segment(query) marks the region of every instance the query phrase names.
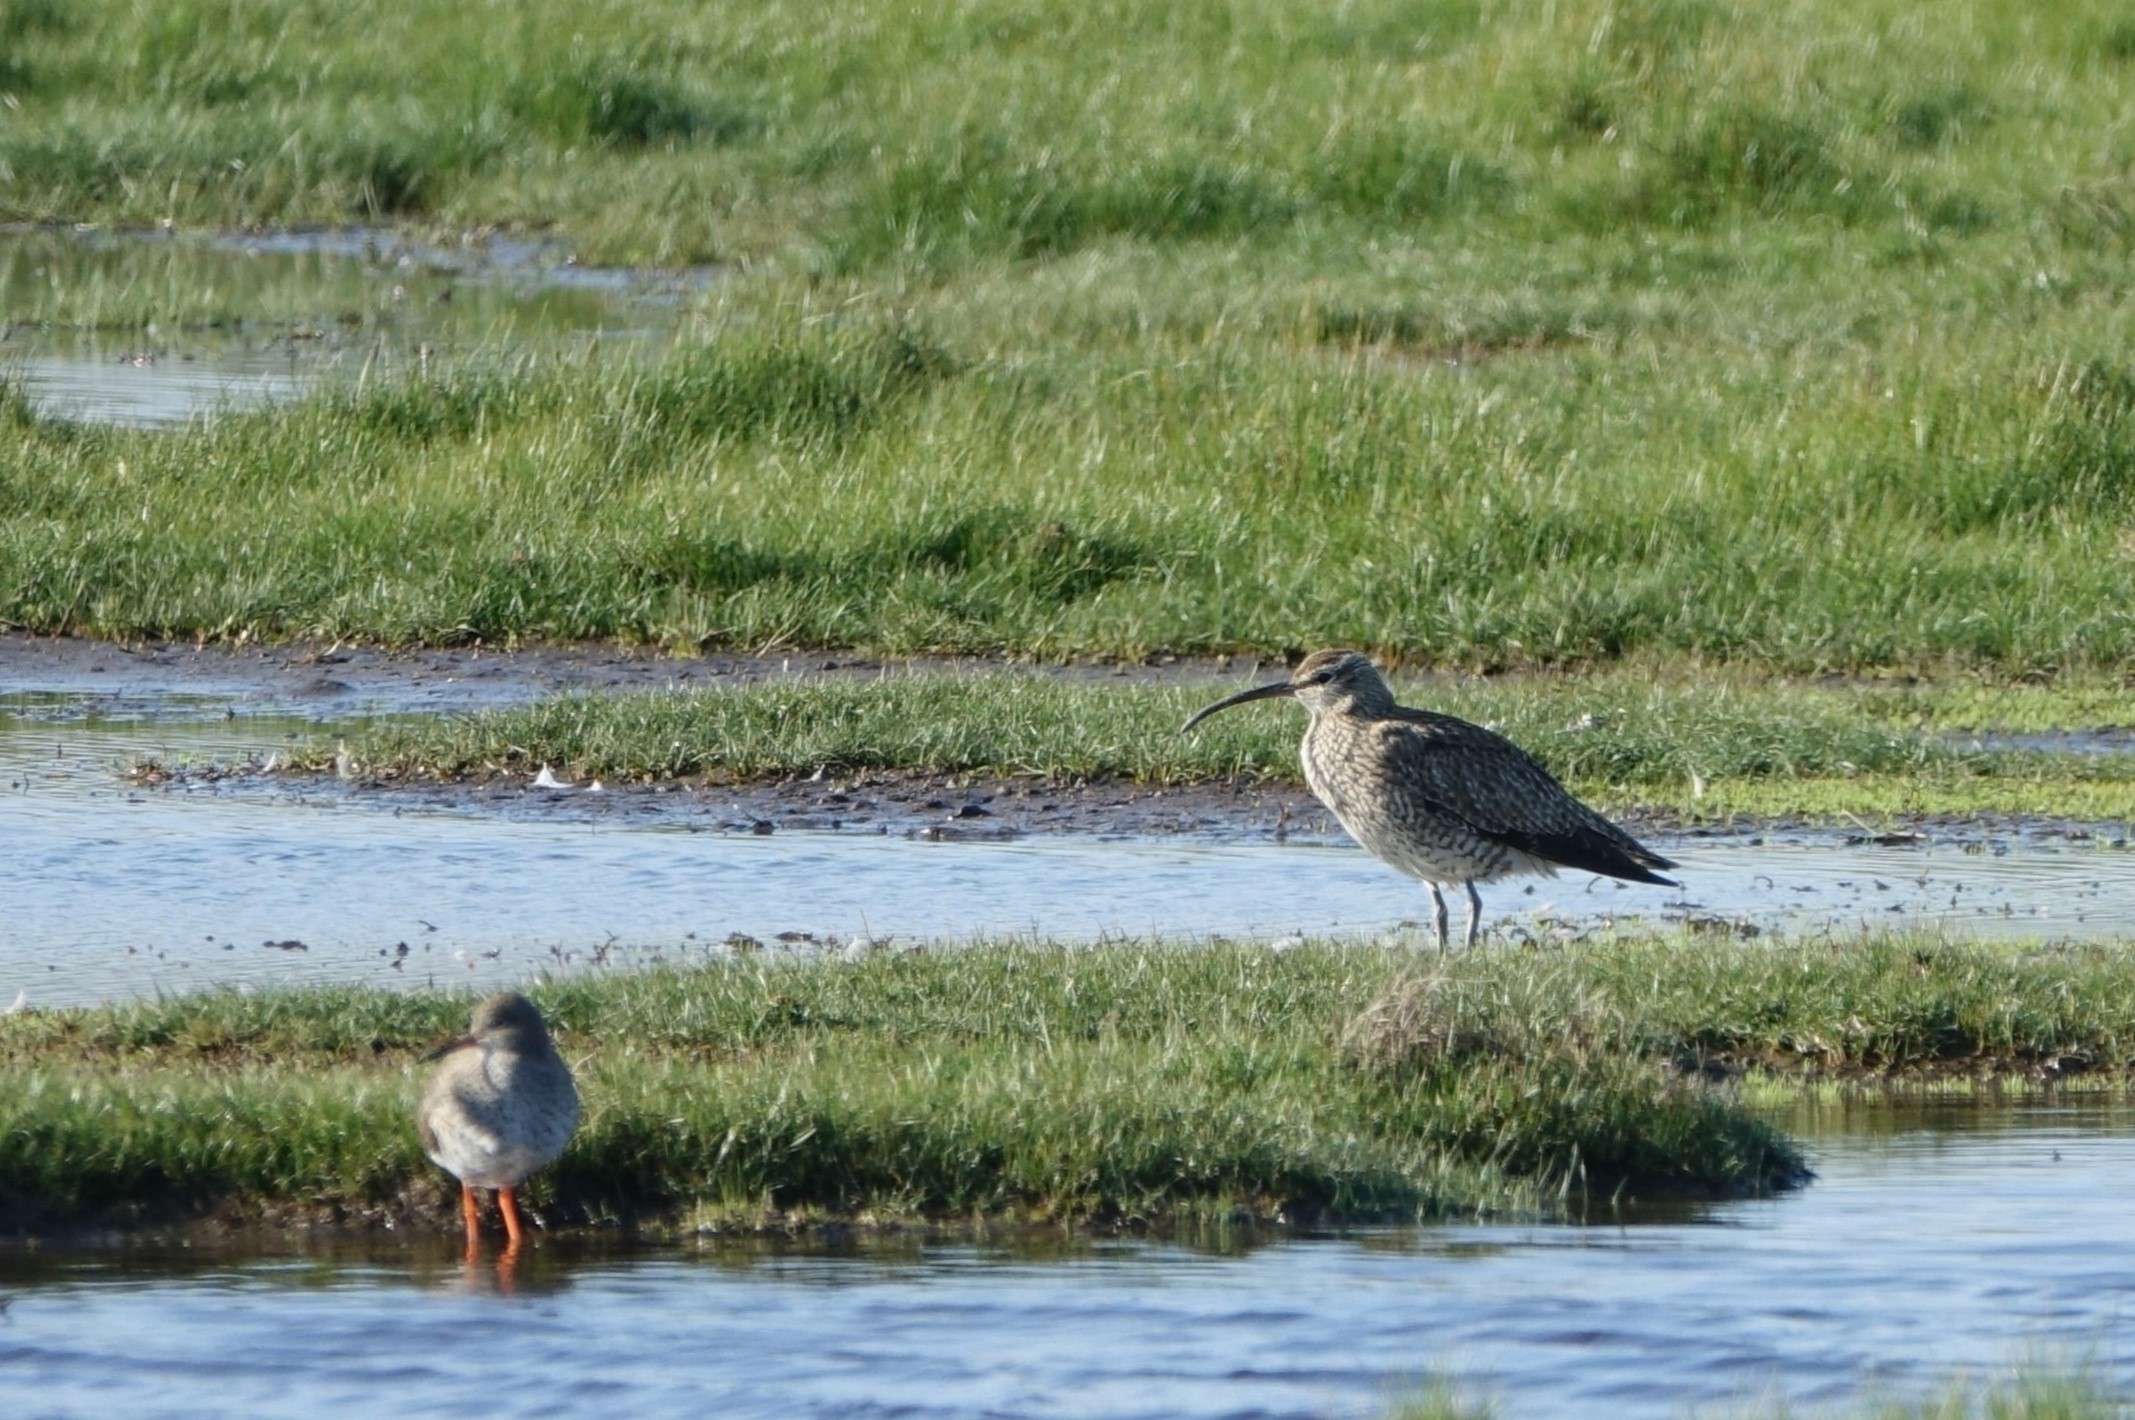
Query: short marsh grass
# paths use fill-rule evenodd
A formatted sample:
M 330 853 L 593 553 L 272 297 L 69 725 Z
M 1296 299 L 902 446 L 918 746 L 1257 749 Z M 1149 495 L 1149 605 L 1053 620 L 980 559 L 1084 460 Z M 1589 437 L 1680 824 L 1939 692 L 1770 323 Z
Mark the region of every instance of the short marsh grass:
M 222 638 L 344 636 L 389 642 L 609 638 L 675 647 L 849 645 L 1043 656 L 1289 650 L 1340 642 L 1476 669 L 1674 655 L 1802 671 L 1966 668 L 2008 678 L 2124 668 L 2135 656 L 2126 582 L 2135 512 L 2135 388 L 2123 287 L 2135 206 L 2111 138 L 2129 117 L 2118 10 L 2096 3 L 1931 15 L 1912 3 L 1434 5 L 1145 7 L 1000 0 L 949 11 L 578 1 L 509 18 L 417 0 L 297 9 L 98 3 L 1 8 L 0 218 L 182 225 L 385 222 L 427 229 L 542 227 L 594 259 L 728 262 L 677 348 L 649 362 L 515 358 L 151 436 L 0 417 L 0 623 L 42 631 Z M 0 319 L 153 321 L 154 304 L 76 282 Z

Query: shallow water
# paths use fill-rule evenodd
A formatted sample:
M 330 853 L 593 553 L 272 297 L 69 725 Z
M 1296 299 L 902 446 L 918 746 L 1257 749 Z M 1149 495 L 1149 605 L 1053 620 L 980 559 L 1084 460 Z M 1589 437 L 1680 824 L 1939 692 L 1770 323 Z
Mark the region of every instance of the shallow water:
M 1383 1229 L 1206 1252 L 1166 1244 L 1063 1242 L 1023 1249 L 903 1242 L 841 1252 L 732 1247 L 630 1250 L 542 1241 L 501 1291 L 493 1258 L 464 1274 L 436 1238 L 306 1252 L 0 1252 L 0 1411 L 13 1415 L 322 1415 L 391 1403 L 404 1414 L 1056 1417 L 1365 1417 L 1433 1375 L 1513 1416 L 1672 1416 L 1934 1394 L 1961 1372 L 1978 1381 L 2015 1362 L 2085 1363 L 2108 1384 L 2135 1380 L 2135 1215 L 2122 1196 L 2135 1162 L 2135 1120 L 2126 1106 L 2080 1103 L 1840 1109 L 1803 1117 L 1821 1177 L 1780 1199 L 1682 1207 L 1646 1221 Z
M 324 381 L 352 381 L 467 361 L 578 349 L 592 342 L 632 345 L 671 334 L 680 324 L 679 298 L 709 283 L 709 270 L 657 273 L 583 267 L 547 245 L 493 237 L 461 246 L 430 246 L 366 230 L 199 237 L 0 228 L 0 374 L 20 381 L 34 406 L 48 415 L 87 422 L 152 427 L 293 398 Z
M 2064 755 L 2098 759 L 2135 753 L 2135 731 L 2124 727 L 2110 726 L 2091 729 L 1954 735 L 1949 738 L 1964 748 Z
M 542 974 L 725 954 L 737 934 L 777 950 L 812 951 L 990 936 L 1374 937 L 1419 921 L 1429 906 L 1425 892 L 1331 833 L 1251 842 L 1046 835 L 1005 842 L 932 842 L 877 832 L 730 832 L 735 815 L 712 794 L 681 797 L 649 824 L 557 816 L 554 802 L 584 791 L 528 794 L 541 815 L 400 810 L 392 793 L 351 794 L 331 781 L 143 788 L 119 777 L 137 758 L 263 761 L 331 728 L 294 712 L 238 716 L 215 698 L 109 701 L 0 695 L 0 860 L 9 863 L 7 911 L 0 925 L 0 1004 L 65 1005 L 207 987 L 332 981 L 483 986 Z M 1690 922 L 1727 933 L 1933 926 L 1981 936 L 2118 937 L 2135 921 L 2135 857 L 2122 840 L 2017 835 L 1923 844 L 1856 842 L 1828 835 L 1656 839 L 1684 868 L 1681 892 L 1573 875 L 1485 889 L 1491 941 L 1564 940 L 1614 924 Z

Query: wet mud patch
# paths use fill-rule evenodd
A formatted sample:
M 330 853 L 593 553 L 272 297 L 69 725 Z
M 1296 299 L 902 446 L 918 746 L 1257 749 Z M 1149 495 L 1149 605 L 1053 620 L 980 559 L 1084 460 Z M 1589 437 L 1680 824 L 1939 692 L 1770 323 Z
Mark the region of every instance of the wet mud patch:
M 121 642 L 0 632 L 0 694 L 82 697 L 84 714 L 142 713 L 174 697 L 222 697 L 236 714 L 295 711 L 319 717 L 460 712 L 522 704 L 565 693 L 724 687 L 777 679 L 869 679 L 911 673 L 1036 674 L 1078 682 L 1213 683 L 1260 665 L 1256 658 L 1159 656 L 1145 663 L 1105 661 L 1043 664 L 956 657 L 881 657 L 839 652 L 745 653 L 710 651 L 682 658 L 653 649 L 603 643 L 387 648 L 299 641 L 263 646 L 204 645 L 169 641 Z
M 207 234 L 0 224 L 0 363 L 39 412 L 87 423 L 146 427 L 171 426 L 225 409 L 252 408 L 285 401 L 325 384 L 350 383 L 401 370 L 426 372 L 499 353 L 503 331 L 516 351 L 643 345 L 672 334 L 682 323 L 682 302 L 716 280 L 714 268 L 659 271 L 585 266 L 559 243 L 482 233 L 453 244 L 420 242 L 380 228 Z M 58 298 L 87 288 L 105 293 L 93 303 Z
M 231 765 L 139 765 L 134 780 L 191 792 L 338 794 L 359 801 L 425 811 L 494 813 L 536 821 L 657 824 L 763 834 L 792 831 L 892 834 L 935 841 L 987 841 L 1057 833 L 1111 837 L 1187 837 L 1214 842 L 1347 843 L 1343 829 L 1305 787 L 1283 780 L 1243 775 L 1212 782 L 1154 785 L 1113 777 L 1000 776 L 871 770 L 726 780 L 693 777 L 633 784 L 562 775 L 545 764 L 517 773 L 444 780 L 414 776 L 359 777 L 340 783 L 319 775 L 267 773 L 256 763 Z M 1634 835 L 1662 837 L 1678 845 L 1725 844 L 1751 848 L 1939 849 L 1998 859 L 2019 853 L 2074 847 L 2128 849 L 2129 824 L 2036 816 L 1911 814 L 1844 825 L 1805 815 L 1739 816 L 1717 824 L 1662 807 L 1638 806 L 1609 814 Z
M 1082 834 L 1101 838 L 1192 837 L 1210 840 L 1335 841 L 1342 833 L 1323 807 L 1303 788 L 1247 779 L 1221 784 L 1154 787 L 1121 780 L 909 774 L 877 770 L 850 776 L 791 776 L 729 783 L 678 781 L 612 787 L 597 779 L 566 780 L 544 766 L 533 774 L 462 781 L 370 780 L 331 785 L 296 775 L 292 785 L 396 808 L 498 814 L 533 821 L 679 826 L 764 836 L 792 831 L 894 835 L 930 841 L 1003 841 L 1035 834 Z M 234 793 L 269 791 L 271 777 L 252 767 L 166 770 L 144 766 L 138 777 L 182 789 L 218 787 Z

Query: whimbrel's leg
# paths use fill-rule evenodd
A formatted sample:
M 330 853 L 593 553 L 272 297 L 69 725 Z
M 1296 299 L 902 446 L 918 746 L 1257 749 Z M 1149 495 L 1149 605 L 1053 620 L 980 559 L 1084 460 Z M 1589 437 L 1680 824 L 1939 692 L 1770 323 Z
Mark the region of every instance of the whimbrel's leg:
M 1479 894 L 1474 881 L 1470 880 L 1466 885 L 1469 907 L 1466 932 L 1466 947 L 1471 950 L 1475 948 L 1478 939 L 1481 904 Z
M 1448 948 L 1448 919 L 1447 908 L 1438 884 L 1430 882 L 1429 886 L 1434 907 L 1434 924 L 1438 949 L 1443 954 Z
M 503 1187 L 498 1190 L 499 1205 L 504 1219 L 509 1239 L 507 1253 L 516 1254 L 523 1244 L 523 1234 L 516 1206 L 513 1187 Z
M 463 1182 L 462 1187 L 462 1208 L 468 1257 L 472 1259 L 479 1248 L 479 1209 L 473 1187 Z

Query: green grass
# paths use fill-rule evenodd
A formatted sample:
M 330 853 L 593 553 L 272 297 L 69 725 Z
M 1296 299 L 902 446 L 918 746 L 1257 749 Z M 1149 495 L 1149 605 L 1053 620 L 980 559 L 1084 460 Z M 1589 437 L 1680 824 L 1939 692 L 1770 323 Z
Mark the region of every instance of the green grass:
M 461 717 L 379 725 L 352 747 L 363 774 L 398 781 L 531 772 L 540 763 L 614 783 L 698 778 L 725 781 L 870 771 L 1120 779 L 1164 785 L 1226 781 L 1241 776 L 1296 782 L 1303 715 L 1287 705 L 1236 710 L 1181 735 L 1188 714 L 1219 697 L 1220 688 L 1008 674 L 900 675 L 868 680 L 760 684 L 727 690 L 575 696 Z M 2028 813 L 2094 821 L 2135 819 L 2135 759 L 2000 748 L 1966 736 L 1977 729 L 2109 724 L 2126 693 L 2115 683 L 2071 681 L 2054 687 L 2007 688 L 1959 683 L 1814 685 L 1708 670 L 1680 673 L 1637 667 L 1578 675 L 1441 681 L 1402 686 L 1403 699 L 1493 725 L 1542 758 L 1576 791 L 1614 805 L 1633 804 L 1708 819 L 1789 814 Z M 296 767 L 325 768 L 324 749 L 298 759 Z
M 371 221 L 557 224 L 591 247 L 638 259 L 806 253 L 830 271 L 907 264 L 926 270 L 1057 256 L 1111 240 L 1188 241 L 1392 232 L 1477 220 L 1580 234 L 1636 228 L 1702 231 L 1748 221 L 1873 235 L 1893 259 L 1928 260 L 1982 233 L 2032 229 L 2080 247 L 2124 243 L 2127 227 L 2111 149 L 2085 140 L 2126 117 L 2125 23 L 2110 4 L 1976 7 L 1952 19 L 1907 3 L 1574 3 L 1541 10 L 1367 0 L 1327 14 L 1265 0 L 1166 8 L 1017 0 L 883 12 L 765 0 L 725 7 L 581 0 L 500 18 L 430 0 L 165 6 L 13 0 L 0 15 L 9 121 L 0 143 L 0 212 L 16 218 L 218 225 Z
M 2130 1408 L 2111 1386 L 2088 1371 L 2061 1371 L 2025 1366 L 2006 1376 L 1983 1383 L 1969 1378 L 1950 1385 L 1941 1396 L 1919 1402 L 1869 1401 L 1838 1408 L 1820 1408 L 1808 1414 L 1825 1417 L 1858 1416 L 1881 1420 L 2041 1420 L 2120 1420 Z M 1386 1412 L 1390 1420 L 1491 1420 L 1502 1413 L 1496 1405 L 1465 1400 L 1454 1386 L 1440 1386 L 1415 1399 L 1396 1404 Z M 1783 1416 L 1797 1415 L 1794 1411 L 1751 1408 L 1733 1412 L 1750 1417 L 1767 1413 Z
M 14 0 L 0 11 L 0 218 L 194 224 L 379 221 L 454 231 L 494 224 L 552 227 L 590 257 L 731 262 L 673 352 L 652 362 L 511 359 L 171 434 L 118 434 L 12 417 L 0 424 L 0 624 L 98 635 L 423 641 L 613 638 L 675 647 L 844 645 L 1061 656 L 1361 646 L 1469 668 L 1687 657 L 1795 671 L 1971 668 L 2005 680 L 2135 665 L 2135 617 L 2124 594 L 2135 511 L 2135 391 L 2126 290 L 2130 89 L 2115 6 L 1984 4 L 1954 17 L 1897 0 L 1417 7 L 1373 0 L 1322 13 L 1269 1 L 1159 8 L 1021 0 L 889 12 L 758 0 L 718 7 L 574 3 L 499 17 L 421 0 L 158 7 Z M 41 288 L 0 317 L 63 324 L 215 319 L 212 292 L 97 287 Z
M 2131 1408 L 2125 1396 L 2103 1380 L 2082 1372 L 2066 1374 L 2019 1369 L 2014 1376 L 1990 1384 L 1954 1384 L 1943 1397 L 1914 1405 L 1893 1402 L 1864 1408 L 1864 1412 L 1883 1420 L 1968 1420 L 1977 1415 L 1989 1420 L 2122 1420 Z
M 0 620 L 31 630 L 230 638 L 303 634 L 401 641 L 617 638 L 673 645 L 837 645 L 1063 655 L 1354 645 L 1479 666 L 1588 662 L 1644 651 L 1798 668 L 1977 665 L 2003 672 L 2122 664 L 2135 650 L 2120 541 L 2135 434 L 2117 365 L 2058 370 L 2020 357 L 2002 373 L 1925 371 L 1899 404 L 1861 387 L 1863 356 L 1783 372 L 1769 355 L 1702 387 L 1670 364 L 1575 352 L 1447 379 L 1360 357 L 1220 347 L 999 352 L 866 318 L 794 332 L 743 325 L 738 315 L 707 343 L 651 366 L 541 362 L 319 397 L 295 408 L 161 435 L 16 420 L 0 437 Z
M 1453 1384 L 1441 1381 L 1428 1387 L 1422 1393 L 1397 1402 L 1386 1411 L 1387 1420 L 1492 1420 L 1501 1413 L 1495 1405 L 1465 1399 Z
M 1165 1225 L 1232 1218 L 1416 1218 L 1785 1186 L 1801 1167 L 1793 1145 L 1712 1077 L 1747 1068 L 1765 1081 L 2027 1079 L 2044 1069 L 2117 1080 L 2135 1058 L 2135 959 L 2121 948 L 1991 951 L 1908 937 L 1753 946 L 1671 937 L 1613 940 L 1553 952 L 1493 951 L 1437 959 L 1397 949 L 1116 943 L 1087 949 L 1003 945 L 845 962 L 762 961 L 548 982 L 535 992 L 578 1072 L 587 1113 L 570 1151 L 532 1190 L 552 1221 L 792 1227 L 818 1221 Z M 463 1027 L 465 997 L 349 989 L 199 995 L 92 1010 L 24 1013 L 0 1020 L 0 1194 L 20 1226 L 179 1221 L 189 1215 L 452 1219 L 448 1182 L 419 1156 L 410 1122 L 422 1047 Z

